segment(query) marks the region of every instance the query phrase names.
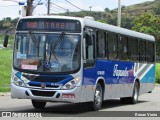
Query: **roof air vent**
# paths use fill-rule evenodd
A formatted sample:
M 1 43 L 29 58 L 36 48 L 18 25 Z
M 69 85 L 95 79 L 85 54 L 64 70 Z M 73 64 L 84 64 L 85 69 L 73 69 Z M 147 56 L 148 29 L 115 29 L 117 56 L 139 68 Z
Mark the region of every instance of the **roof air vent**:
M 92 17 L 90 16 L 85 16 L 84 19 L 89 19 L 94 21 L 96 20 Z

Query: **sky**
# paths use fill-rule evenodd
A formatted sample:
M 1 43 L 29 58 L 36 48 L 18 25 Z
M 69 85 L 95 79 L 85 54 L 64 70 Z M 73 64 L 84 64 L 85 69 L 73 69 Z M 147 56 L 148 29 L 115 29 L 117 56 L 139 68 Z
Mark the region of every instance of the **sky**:
M 91 10 L 94 11 L 104 11 L 105 8 L 113 9 L 118 7 L 118 0 L 68 0 L 68 1 L 77 6 L 81 9 L 86 10 L 90 10 L 90 8 L 88 7 L 92 6 Z M 18 2 L 25 2 L 28 0 L 0 0 L 0 19 L 7 17 L 11 17 L 12 19 L 14 18 L 21 17 L 20 11 L 22 11 L 22 7 L 24 6 L 18 5 Z M 52 3 L 56 4 L 57 6 L 56 6 L 52 4 L 50 13 L 60 13 L 65 12 L 67 11 L 61 8 L 57 7 L 58 6 L 62 7 L 69 10 L 70 11 L 80 11 L 79 9 L 73 6 L 64 0 L 51 0 Z M 34 5 L 37 5 L 35 8 L 33 11 L 33 15 L 42 15 L 47 14 L 47 1 L 49 0 L 34 0 Z M 121 5 L 127 6 L 144 2 L 149 1 L 155 1 L 153 0 L 121 0 Z M 42 3 L 42 5 L 38 5 L 37 4 L 38 2 Z

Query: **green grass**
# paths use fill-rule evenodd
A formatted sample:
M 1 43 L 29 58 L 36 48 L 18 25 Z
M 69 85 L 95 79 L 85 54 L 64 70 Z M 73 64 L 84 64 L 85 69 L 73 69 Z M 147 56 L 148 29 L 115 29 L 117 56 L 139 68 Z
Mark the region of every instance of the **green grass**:
M 11 74 L 11 70 L 12 66 L 11 68 L 12 56 L 12 49 L 0 49 L 0 92 L 6 92 L 10 91 L 10 82 Z
M 9 87 L 1 87 L 0 90 L 0 92 L 10 92 L 11 90 L 11 88 Z

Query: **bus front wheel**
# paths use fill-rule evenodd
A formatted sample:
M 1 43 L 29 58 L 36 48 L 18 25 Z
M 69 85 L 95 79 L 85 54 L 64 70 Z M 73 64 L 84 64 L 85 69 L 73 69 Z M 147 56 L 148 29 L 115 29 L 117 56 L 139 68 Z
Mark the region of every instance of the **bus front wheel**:
M 39 109 L 43 109 L 45 107 L 46 103 L 47 102 L 36 101 L 38 100 L 32 100 L 32 104 L 34 108 Z
M 97 110 L 101 109 L 101 107 L 103 99 L 103 92 L 102 87 L 100 83 L 98 83 L 95 90 L 94 97 L 94 101 L 89 104 L 90 109 L 94 111 L 98 111 Z

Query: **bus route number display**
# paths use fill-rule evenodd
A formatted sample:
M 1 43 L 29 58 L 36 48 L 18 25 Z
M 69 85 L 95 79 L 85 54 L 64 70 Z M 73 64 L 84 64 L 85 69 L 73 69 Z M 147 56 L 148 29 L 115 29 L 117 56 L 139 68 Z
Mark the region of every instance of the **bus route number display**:
M 80 28 L 80 23 L 79 21 L 67 20 L 57 20 L 47 19 L 41 20 L 35 19 L 37 20 L 33 19 L 23 19 L 25 20 L 21 20 L 18 25 L 17 30 L 39 30 L 54 31 L 80 31 L 81 27 Z
M 63 22 L 26 22 L 26 28 L 29 29 L 38 29 L 36 28 L 41 29 L 46 29 L 44 28 L 48 29 L 46 28 L 51 29 L 65 29 L 67 25 Z M 73 28 L 75 28 L 75 25 L 73 24 L 71 25 L 71 22 L 70 24 L 72 27 Z

